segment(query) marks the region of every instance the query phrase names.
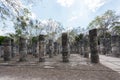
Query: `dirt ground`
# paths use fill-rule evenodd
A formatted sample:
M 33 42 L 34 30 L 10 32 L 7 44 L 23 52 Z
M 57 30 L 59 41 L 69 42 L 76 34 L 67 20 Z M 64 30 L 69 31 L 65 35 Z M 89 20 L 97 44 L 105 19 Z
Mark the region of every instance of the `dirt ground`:
M 38 64 L 37 59 L 35 59 L 30 61 L 18 63 L 19 62 L 14 63 L 8 62 L 0 63 L 0 80 L 120 80 L 120 74 L 100 64 L 91 64 L 88 59 L 82 58 L 80 55 L 76 54 L 72 54 L 70 57 L 70 61 L 69 63 L 65 63 L 61 62 L 61 55 L 57 56 L 54 56 L 54 58 L 46 58 L 46 61 Z

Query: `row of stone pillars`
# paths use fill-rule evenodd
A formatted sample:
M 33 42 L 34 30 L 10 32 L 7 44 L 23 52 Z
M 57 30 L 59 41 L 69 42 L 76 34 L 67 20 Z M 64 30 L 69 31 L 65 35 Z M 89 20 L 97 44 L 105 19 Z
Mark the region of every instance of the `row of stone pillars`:
M 91 58 L 91 62 L 94 63 L 99 63 L 99 59 L 98 48 L 97 49 L 98 44 L 97 33 L 97 29 L 92 29 L 94 30 L 90 30 L 89 33 L 89 40 L 90 48 Z M 69 40 L 68 39 L 67 33 L 63 33 L 62 36 L 62 52 L 63 62 L 69 62 L 69 56 L 68 43 Z M 87 42 L 85 38 L 85 43 L 87 44 L 84 44 L 84 51 L 85 55 L 84 56 L 88 58 L 89 57 L 88 46 L 88 40 Z
M 97 47 L 98 44 L 96 43 L 98 43 L 97 38 L 97 29 L 92 29 L 94 30 L 90 30 L 89 33 L 89 38 L 90 48 L 91 58 L 91 62 L 96 63 L 100 62 L 99 61 L 99 57 Z M 67 33 L 63 33 L 62 36 L 62 56 L 63 62 L 69 62 L 70 52 L 69 47 L 70 49 L 69 44 L 68 34 Z M 38 54 L 39 60 L 40 62 L 44 62 L 45 61 L 46 47 L 46 41 L 44 35 L 40 35 L 39 37 L 39 41 L 37 42 L 38 46 L 37 48 L 38 52 L 36 52 L 40 54 Z M 27 59 L 26 60 L 27 54 L 27 40 L 24 38 L 20 37 L 19 44 L 19 49 L 20 57 L 19 61 L 26 61 Z M 12 50 L 11 46 L 11 42 L 13 42 L 9 39 L 5 39 L 4 44 L 4 60 L 6 61 L 10 60 L 11 54 L 11 48 Z M 50 39 L 48 44 L 49 46 L 49 56 L 50 58 L 53 57 L 53 54 L 57 55 L 55 53 L 58 51 L 57 48 L 54 47 L 52 42 Z M 85 46 L 84 51 L 85 49 L 85 56 L 88 57 L 88 49 L 89 48 L 85 47 L 89 45 L 83 45 Z M 55 43 L 54 43 L 55 45 L 57 44 Z M 52 49 L 54 48 L 55 50 Z M 87 44 L 87 41 L 86 42 Z M 54 51 L 56 52 L 53 52 Z
M 84 56 L 82 57 L 89 58 L 90 57 L 91 58 L 91 62 L 94 63 L 99 63 L 99 57 L 98 52 L 99 54 L 98 49 L 98 40 L 97 33 L 97 29 L 94 29 L 89 31 L 89 36 L 84 37 L 83 39 L 79 41 L 74 43 L 74 44 L 71 45 L 71 53 L 78 53 L 82 55 Z M 89 57 L 89 53 L 91 53 L 90 55 Z
M 17 51 L 16 50 L 18 49 L 15 48 L 16 46 L 13 40 L 14 39 L 6 38 L 5 38 L 3 43 L 1 44 L 4 46 L 3 49 L 3 54 L 0 56 L 3 56 L 4 61 L 8 61 L 12 59 L 10 58 L 14 58 Z
M 109 55 L 117 57 L 120 57 L 120 52 L 119 54 L 120 50 L 120 36 L 116 35 L 112 35 L 112 36 L 105 38 L 107 37 L 103 38 L 100 38 L 99 43 L 100 41 L 99 46 L 99 53 L 103 54 L 104 55 Z
M 89 56 L 90 49 L 89 44 L 89 39 L 88 35 L 84 37 L 83 37 L 81 40 L 77 41 L 70 45 L 71 49 L 71 53 L 81 54 L 83 57 L 88 58 Z

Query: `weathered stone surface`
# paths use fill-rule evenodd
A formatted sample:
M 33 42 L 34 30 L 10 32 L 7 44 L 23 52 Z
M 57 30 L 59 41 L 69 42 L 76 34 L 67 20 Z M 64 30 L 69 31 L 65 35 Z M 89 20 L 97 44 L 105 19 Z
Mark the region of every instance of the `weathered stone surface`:
M 19 51 L 20 57 L 19 61 L 26 61 L 27 59 L 27 40 L 25 38 L 21 37 L 19 39 Z
M 97 29 L 94 29 L 89 31 L 89 35 L 90 41 L 89 39 L 90 44 L 91 56 L 91 62 L 94 63 L 99 63 L 99 58 L 97 46 L 98 45 L 97 34 Z
M 11 51 L 12 53 L 11 48 L 11 39 L 9 38 L 5 38 L 3 43 L 4 47 L 4 56 L 3 54 L 4 61 L 9 61 L 11 58 Z
M 62 36 L 62 54 L 63 62 L 69 62 L 69 51 L 68 46 L 69 48 L 68 41 L 68 37 L 67 33 L 63 33 Z
M 58 53 L 58 47 L 59 47 L 57 42 L 54 42 L 54 55 L 57 55 Z
M 0 57 L 3 57 L 4 51 L 3 47 L 4 46 L 0 45 Z
M 105 55 L 110 54 L 111 54 L 111 39 L 109 38 L 100 38 L 100 52 L 99 50 L 100 53 Z
M 14 58 L 15 56 L 16 51 L 15 48 L 15 44 L 13 39 L 11 39 L 11 57 Z
M 53 40 L 50 39 L 48 44 L 49 50 L 48 49 L 49 53 L 47 54 L 49 54 L 49 58 L 52 58 L 53 56 L 54 51 Z
M 120 36 L 116 35 L 114 35 L 111 37 L 111 41 L 112 51 L 113 56 L 118 57 L 120 57 Z
M 84 51 L 83 46 L 83 40 L 80 40 L 80 49 L 79 47 L 80 51 L 80 55 L 83 55 Z
M 88 47 L 89 43 L 87 38 L 84 38 L 84 56 L 85 58 L 89 58 L 89 52 Z
M 17 52 L 17 45 L 13 44 L 13 50 L 12 57 L 14 58 L 16 56 Z
M 39 56 L 39 41 L 37 41 L 36 52 L 36 58 L 38 54 Z
M 35 58 L 37 58 L 39 53 L 39 43 L 40 42 L 36 41 L 34 43 L 33 41 L 32 48 L 32 53 Z
M 45 60 L 45 58 L 46 48 L 44 35 L 40 35 L 39 38 L 39 62 L 44 62 Z
M 58 54 L 62 53 L 61 52 L 61 45 L 59 43 L 58 48 Z

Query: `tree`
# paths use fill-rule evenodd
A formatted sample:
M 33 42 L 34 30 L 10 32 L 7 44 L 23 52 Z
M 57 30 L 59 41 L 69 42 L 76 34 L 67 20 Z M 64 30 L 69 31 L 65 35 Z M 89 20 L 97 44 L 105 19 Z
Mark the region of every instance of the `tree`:
M 47 34 L 48 38 L 56 40 L 60 35 L 64 29 L 61 23 L 52 19 L 48 19 L 50 20 L 46 20 L 44 24 L 43 22 L 44 29 L 43 29 Z
M 26 36 L 27 37 L 31 34 L 30 31 L 33 26 L 33 24 L 31 24 L 31 20 L 30 15 L 31 17 L 31 12 L 27 9 L 25 7 L 24 11 L 24 15 L 16 17 L 14 21 L 13 20 L 15 30 L 19 37 L 20 36 Z
M 120 35 L 120 22 L 115 22 L 113 23 L 112 34 L 114 35 L 115 34 Z
M 75 37 L 75 41 L 78 42 L 83 39 L 84 35 L 85 34 L 80 33 L 82 34 L 80 34 Z
M 33 25 L 31 22 L 30 14 L 31 16 L 31 14 L 28 9 L 25 8 L 24 11 L 24 15 L 16 17 L 15 21 L 14 19 L 14 23 L 15 33 L 14 38 L 18 38 L 17 39 L 19 46 L 20 60 L 21 61 L 25 61 L 26 60 L 27 48 L 28 43 L 31 47 L 32 40 L 32 36 L 31 38 L 32 32 L 31 32 Z M 29 41 L 27 44 L 26 40 L 29 39 Z
M 24 5 L 24 3 L 27 3 L 34 4 L 38 2 L 41 2 L 43 0 L 0 0 L 1 5 L 0 6 L 0 10 L 1 14 L 0 12 L 0 17 L 6 19 L 6 16 L 10 17 L 8 16 L 14 16 L 15 17 L 16 16 L 20 16 L 21 15 L 24 8 L 26 8 Z
M 7 36 L 0 36 L 0 45 L 1 45 L 6 37 Z
M 75 36 L 77 36 L 76 30 L 74 29 L 73 29 L 67 33 L 70 35 L 68 36 L 70 40 L 70 42 L 74 42 L 75 40 Z
M 118 15 L 116 15 L 115 11 L 110 10 L 106 11 L 103 15 L 99 16 L 98 16 L 89 24 L 89 28 L 108 28 L 112 27 L 113 23 L 113 22 L 117 22 L 119 20 L 120 16 Z
M 0 14 L 1 14 L 1 18 L 7 19 L 6 18 L 5 16 L 9 16 L 7 17 L 12 16 L 14 16 L 19 14 L 20 10 L 22 10 L 24 7 L 21 1 L 19 0 L 1 0 L 0 2 L 1 4 L 0 9 L 1 13 Z
M 3 26 L 6 26 L 6 21 L 14 22 L 12 21 L 15 19 L 17 18 L 15 17 L 19 17 L 24 15 L 25 14 L 24 11 L 26 8 L 27 10 L 26 3 L 34 4 L 43 1 L 41 0 L 0 0 L 0 21 L 2 25 L 3 23 Z
M 89 22 L 89 27 L 88 25 L 89 29 L 94 28 L 98 28 L 100 31 L 101 34 L 102 32 L 105 37 L 104 33 L 105 35 L 106 30 L 111 30 L 109 29 L 113 27 L 113 23 L 116 22 L 118 22 L 120 18 L 120 16 L 115 13 L 115 11 L 109 10 L 107 10 L 103 15 L 99 16 L 97 16 L 90 24 Z
M 73 28 L 73 29 L 68 31 L 70 40 L 70 42 L 74 42 L 75 40 L 79 38 L 79 34 L 81 37 L 81 34 L 85 35 L 87 30 L 87 28 L 82 28 L 80 25 L 79 27 Z

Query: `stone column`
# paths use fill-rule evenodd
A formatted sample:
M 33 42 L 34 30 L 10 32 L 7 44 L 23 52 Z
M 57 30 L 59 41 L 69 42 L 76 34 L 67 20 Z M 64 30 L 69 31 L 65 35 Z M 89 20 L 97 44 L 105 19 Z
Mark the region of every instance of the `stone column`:
M 107 51 L 107 55 L 111 55 L 111 38 L 107 38 L 107 39 L 106 43 L 107 41 L 106 47 L 107 45 L 106 53 Z
M 3 54 L 4 61 L 10 61 L 11 57 L 11 51 L 12 53 L 11 48 L 11 39 L 9 38 L 5 38 L 3 43 L 4 47 L 4 56 Z
M 1 59 L 2 51 L 2 46 L 0 44 L 0 57 Z
M 15 56 L 15 51 L 14 47 L 15 49 L 15 44 L 13 39 L 11 39 L 11 49 L 12 53 L 11 51 L 11 57 L 14 58 Z
M 80 51 L 80 55 L 83 55 L 83 40 L 81 40 L 79 41 L 80 45 L 80 49 L 79 47 Z
M 104 50 L 105 47 L 103 43 L 104 43 L 104 39 L 102 38 L 101 37 L 99 43 L 100 41 L 100 54 L 104 54 L 104 52 L 105 48 Z
M 54 55 L 57 55 L 58 53 L 58 43 L 56 42 L 54 42 Z
M 60 53 L 60 44 L 58 42 L 58 48 L 57 46 L 58 52 L 59 55 Z
M 53 56 L 53 40 L 50 39 L 48 44 L 49 48 L 49 58 L 52 58 Z
M 32 53 L 35 58 L 37 58 L 39 53 L 39 43 L 37 39 L 34 43 L 33 41 L 32 51 L 33 49 Z
M 49 55 L 49 46 L 48 43 L 46 44 L 46 55 Z M 48 41 L 47 41 L 48 42 Z
M 13 45 L 13 53 L 12 57 L 15 57 L 17 53 L 17 46 L 14 42 Z
M 67 33 L 63 33 L 62 36 L 62 54 L 63 62 L 69 62 L 69 52 L 68 45 L 69 47 L 68 42 L 68 37 Z
M 80 54 L 80 42 L 76 42 L 79 44 L 77 44 L 77 48 L 78 52 L 76 53 Z
M 78 45 L 78 54 L 82 53 L 81 52 L 81 45 L 79 40 Z
M 75 50 L 75 54 L 78 53 L 78 42 L 75 42 L 74 46 Z
M 25 38 L 21 37 L 19 39 L 19 51 L 20 57 L 19 61 L 26 61 L 27 59 L 27 40 Z
M 106 43 L 106 38 L 101 38 L 100 41 L 100 50 L 101 54 L 102 54 L 106 55 L 106 51 L 107 47 L 106 48 L 107 41 Z
M 119 53 L 120 45 L 119 47 L 120 43 L 120 36 L 116 35 L 114 35 L 111 37 L 111 41 L 112 51 L 112 55 L 116 57 L 120 57 L 120 51 Z
M 90 41 L 89 39 L 90 44 L 91 56 L 91 62 L 94 63 L 99 63 L 99 58 L 97 46 L 98 45 L 97 34 L 97 29 L 94 29 L 89 31 L 89 35 Z
M 39 38 L 39 62 L 44 62 L 45 60 L 45 58 L 46 48 L 44 35 L 40 35 Z
M 88 44 L 88 39 L 84 38 L 84 56 L 85 58 L 89 58 L 89 55 L 88 46 L 89 42 Z

